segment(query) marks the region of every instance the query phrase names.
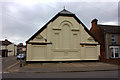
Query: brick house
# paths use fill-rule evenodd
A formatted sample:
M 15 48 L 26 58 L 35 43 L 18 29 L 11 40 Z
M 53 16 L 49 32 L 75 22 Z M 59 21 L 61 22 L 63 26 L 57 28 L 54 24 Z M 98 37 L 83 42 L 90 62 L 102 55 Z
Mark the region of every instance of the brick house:
M 101 58 L 108 59 L 116 59 L 120 58 L 120 26 L 110 25 L 101 25 L 96 22 L 99 20 L 95 19 L 91 21 L 92 25 L 92 26 L 90 30 L 94 35 L 101 43 L 100 50 L 100 54 Z

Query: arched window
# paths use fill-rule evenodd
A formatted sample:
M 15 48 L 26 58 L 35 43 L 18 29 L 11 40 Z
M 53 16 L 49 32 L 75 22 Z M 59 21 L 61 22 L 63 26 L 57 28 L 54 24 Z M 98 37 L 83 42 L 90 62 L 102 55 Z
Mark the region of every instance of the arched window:
M 70 41 L 71 43 L 70 39 L 71 41 L 71 34 L 70 30 L 71 32 L 70 27 L 68 24 L 64 24 L 62 27 L 62 32 L 61 30 L 62 36 L 62 47 L 66 49 L 69 49 L 71 44 Z

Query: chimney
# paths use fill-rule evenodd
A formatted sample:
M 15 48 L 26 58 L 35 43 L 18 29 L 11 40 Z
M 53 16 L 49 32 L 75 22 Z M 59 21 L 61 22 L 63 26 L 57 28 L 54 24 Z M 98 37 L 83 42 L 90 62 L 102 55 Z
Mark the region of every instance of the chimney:
M 5 41 L 8 41 L 6 38 Z
M 92 27 L 95 25 L 97 25 L 97 21 L 99 21 L 95 18 L 96 19 L 93 19 L 91 23 L 92 23 Z
M 91 27 L 90 31 L 92 31 L 93 33 L 94 29 L 98 28 L 96 27 L 97 25 L 97 21 L 98 21 L 96 18 L 92 20 L 91 23 Z

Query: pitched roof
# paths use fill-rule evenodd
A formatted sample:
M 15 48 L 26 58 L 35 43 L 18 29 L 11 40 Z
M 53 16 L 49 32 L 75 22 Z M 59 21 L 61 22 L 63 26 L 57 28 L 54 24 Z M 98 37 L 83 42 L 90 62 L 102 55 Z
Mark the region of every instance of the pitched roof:
M 58 13 L 60 14 L 73 14 L 73 13 L 65 9 L 63 9 L 63 10 Z
M 25 42 L 27 43 L 31 40 L 32 40 L 41 32 L 46 28 L 47 28 L 47 25 L 51 22 L 55 20 L 58 16 L 65 16 L 74 17 L 76 21 L 80 24 L 82 24 L 82 25 L 87 33 L 93 37 L 95 41 L 96 41 L 100 44 L 101 44 L 95 37 L 87 28 L 76 16 L 76 15 L 65 9 L 64 9 L 61 11 L 56 15 L 47 23 L 38 31 L 30 38 Z
M 6 39 L 4 40 L 6 41 L 0 41 L 0 45 L 8 46 L 9 45 L 13 43 L 11 42 Z
M 106 32 L 109 33 L 120 34 L 120 26 L 110 25 L 97 25 Z

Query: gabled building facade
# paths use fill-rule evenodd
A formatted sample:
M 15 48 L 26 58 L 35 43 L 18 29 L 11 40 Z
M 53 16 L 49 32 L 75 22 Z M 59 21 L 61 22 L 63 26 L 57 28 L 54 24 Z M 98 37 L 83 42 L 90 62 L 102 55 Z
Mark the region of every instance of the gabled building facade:
M 32 61 L 70 61 L 87 60 L 99 60 L 100 50 L 100 45 L 98 41 L 93 35 L 85 26 L 74 14 L 64 9 L 55 16 L 46 24 L 37 32 L 29 39 L 26 42 L 27 52 L 26 50 L 27 55 L 26 60 L 27 62 Z
M 116 59 L 120 58 L 120 26 L 117 26 L 113 25 L 115 26 L 111 25 L 101 25 L 96 22 L 99 20 L 95 19 L 91 21 L 92 25 L 92 26 L 90 30 L 94 35 L 101 43 L 100 49 L 101 55 L 102 58 L 109 59 L 113 59 L 118 58 Z
M 0 54 L 2 57 L 15 56 L 17 52 L 17 48 L 16 45 L 6 39 L 4 41 L 0 41 Z

